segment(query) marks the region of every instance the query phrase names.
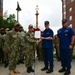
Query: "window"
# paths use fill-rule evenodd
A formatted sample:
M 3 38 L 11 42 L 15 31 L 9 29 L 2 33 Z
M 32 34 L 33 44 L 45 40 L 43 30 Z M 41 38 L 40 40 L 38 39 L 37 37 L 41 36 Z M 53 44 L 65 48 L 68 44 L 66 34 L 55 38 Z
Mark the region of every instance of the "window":
M 72 28 L 72 24 L 71 24 L 68 26 Z
M 66 12 L 63 13 L 66 14 Z
M 66 14 L 64 14 L 64 19 L 66 19 Z
M 3 0 L 0 0 L 0 8 L 3 8 Z
M 65 2 L 67 0 L 62 0 Z
M 71 0 L 72 3 L 74 0 Z
M 66 8 L 66 5 L 64 5 L 63 8 Z
M 70 15 L 69 20 L 72 20 L 72 16 L 71 17 Z
M 69 10 L 69 12 L 72 12 L 72 6 Z

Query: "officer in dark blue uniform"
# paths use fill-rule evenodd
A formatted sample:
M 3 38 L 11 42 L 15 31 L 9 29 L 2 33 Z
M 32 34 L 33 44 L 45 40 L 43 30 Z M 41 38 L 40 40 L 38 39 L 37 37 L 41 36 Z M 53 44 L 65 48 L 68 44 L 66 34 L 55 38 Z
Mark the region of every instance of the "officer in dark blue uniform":
M 43 55 L 45 67 L 40 70 L 43 71 L 47 70 L 46 73 L 50 73 L 53 72 L 53 34 L 54 34 L 52 30 L 52 29 L 49 28 L 49 21 L 45 21 L 44 25 L 45 23 L 45 30 L 43 31 L 41 39 L 42 39 L 42 43 Z M 48 68 L 48 61 L 50 65 L 50 66 L 49 70 Z
M 72 28 L 70 27 L 68 27 L 67 21 L 68 20 L 64 19 L 62 21 L 62 28 L 58 30 L 57 36 L 58 36 L 59 41 L 60 55 L 61 64 L 62 68 L 58 71 L 61 73 L 61 72 L 65 72 L 64 75 L 68 75 L 72 72 L 70 70 L 71 68 L 71 57 L 72 51 L 71 50 L 73 46 L 74 40 L 74 32 Z

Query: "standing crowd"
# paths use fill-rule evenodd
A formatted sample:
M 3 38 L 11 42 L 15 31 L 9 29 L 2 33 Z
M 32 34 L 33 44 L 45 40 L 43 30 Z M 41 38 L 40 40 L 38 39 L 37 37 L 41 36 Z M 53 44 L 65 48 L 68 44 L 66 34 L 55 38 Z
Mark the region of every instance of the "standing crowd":
M 4 67 L 9 67 L 9 75 L 13 75 L 18 74 L 21 72 L 16 69 L 17 65 L 18 64 L 22 63 L 23 65 L 25 61 L 25 65 L 27 69 L 28 74 L 29 73 L 31 72 L 35 72 L 35 71 L 32 67 L 35 62 L 34 59 L 35 61 L 35 52 L 37 49 L 37 56 L 39 61 L 41 61 L 41 59 L 44 63 L 44 67 L 40 70 L 43 71 L 47 70 L 46 73 L 49 74 L 47 73 L 51 73 L 55 70 L 53 70 L 54 66 L 53 54 L 54 48 L 55 47 L 57 56 L 58 60 L 62 61 L 61 62 L 61 64 L 62 68 L 58 71 L 60 73 L 65 72 L 64 75 L 69 75 L 71 72 L 71 63 L 72 51 L 74 43 L 75 38 L 75 34 L 72 28 L 68 26 L 67 21 L 68 20 L 64 19 L 62 21 L 62 28 L 60 28 L 57 32 L 57 34 L 54 41 L 54 33 L 52 29 L 48 27 L 50 26 L 50 25 L 49 21 L 45 21 L 44 23 L 45 29 L 44 31 L 40 31 L 41 33 L 41 37 L 37 39 L 37 38 L 34 37 L 35 33 L 34 28 L 33 30 L 33 26 L 31 23 L 28 27 L 28 32 L 25 32 L 20 24 L 18 24 L 18 23 L 14 25 L 13 29 L 11 30 L 8 28 L 5 29 L 3 28 L 0 29 L 0 63 L 4 63 Z M 53 45 L 55 44 L 55 46 Z

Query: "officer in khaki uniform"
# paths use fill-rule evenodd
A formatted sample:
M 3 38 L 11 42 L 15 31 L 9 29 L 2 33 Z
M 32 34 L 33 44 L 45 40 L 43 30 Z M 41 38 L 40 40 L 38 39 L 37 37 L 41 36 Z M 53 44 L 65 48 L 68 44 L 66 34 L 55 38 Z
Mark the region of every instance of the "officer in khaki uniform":
M 16 66 L 18 61 L 19 53 L 19 49 L 21 42 L 20 36 L 19 33 L 19 27 L 20 25 L 19 24 L 15 24 L 14 27 L 14 29 L 7 34 L 7 43 L 8 51 L 10 54 L 9 63 L 9 67 L 10 73 L 8 74 L 13 75 L 20 73 L 17 69 L 16 71 Z
M 33 28 L 34 27 L 30 24 L 28 28 L 30 30 L 26 33 L 25 42 L 25 48 L 26 46 L 25 53 L 25 64 L 27 68 L 27 72 L 30 73 L 30 72 L 34 72 L 34 69 L 32 67 L 34 62 L 35 50 L 36 41 L 34 37 Z

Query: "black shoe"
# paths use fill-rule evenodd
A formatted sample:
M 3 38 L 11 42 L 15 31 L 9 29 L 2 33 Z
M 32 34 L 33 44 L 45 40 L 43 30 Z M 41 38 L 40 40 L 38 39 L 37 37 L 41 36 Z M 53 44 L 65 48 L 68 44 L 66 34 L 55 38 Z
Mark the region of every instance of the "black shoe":
M 64 68 L 63 68 L 59 70 L 59 73 L 61 73 L 67 70 Z
M 30 71 L 33 72 L 34 72 L 34 70 L 31 66 L 30 68 Z
M 2 63 L 4 63 L 4 60 L 2 58 Z
M 45 72 L 47 73 L 49 73 L 53 72 L 53 69 L 47 69 L 49 70 Z
M 27 67 L 27 72 L 30 73 L 31 72 L 30 67 Z
M 45 67 L 40 70 L 43 71 L 44 71 L 48 69 L 48 68 Z
M 8 67 L 8 63 L 5 63 L 4 66 L 6 69 Z
M 71 73 L 70 70 L 65 70 L 67 71 L 63 74 L 65 75 L 69 75 Z
M 4 67 L 7 68 L 8 64 L 9 63 L 5 61 L 4 63 Z
M 17 64 L 18 65 L 21 63 L 18 61 Z
M 59 59 L 56 60 L 59 61 L 60 61 L 60 57 Z
M 24 64 L 24 62 L 22 61 L 19 63 Z

